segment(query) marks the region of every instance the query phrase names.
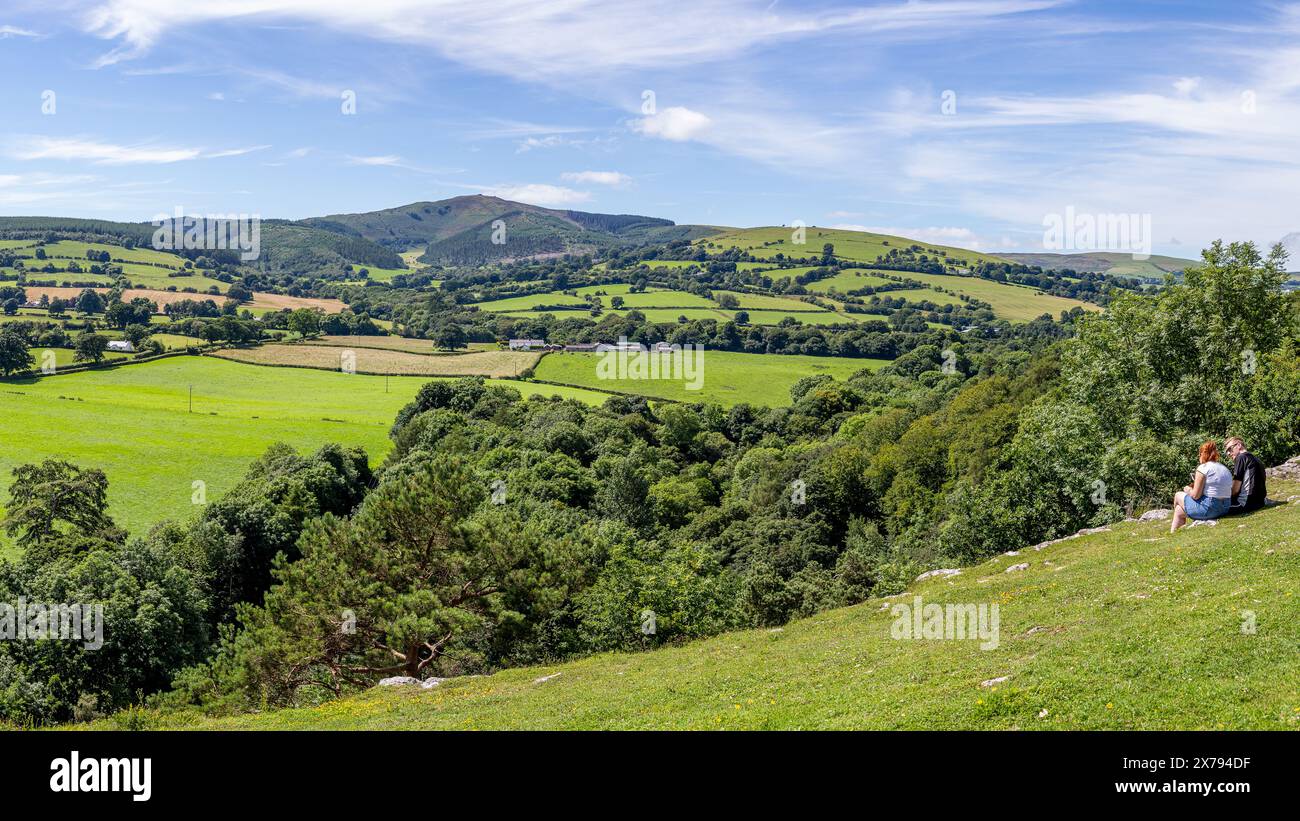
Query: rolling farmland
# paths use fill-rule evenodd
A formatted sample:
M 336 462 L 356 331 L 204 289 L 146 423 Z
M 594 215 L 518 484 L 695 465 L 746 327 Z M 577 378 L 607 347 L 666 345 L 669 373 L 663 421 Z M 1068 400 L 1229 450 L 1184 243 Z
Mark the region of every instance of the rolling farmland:
M 190 516 L 193 481 L 205 481 L 208 498 L 215 498 L 235 484 L 249 463 L 276 441 L 309 451 L 329 442 L 363 446 L 376 465 L 389 448 L 388 431 L 396 414 L 428 379 L 422 377 L 353 375 L 301 368 L 262 368 L 217 358 L 183 356 L 112 369 L 0 382 L 0 428 L 6 446 L 0 450 L 0 499 L 15 466 L 56 457 L 103 470 L 108 474 L 110 511 L 119 523 L 137 533 L 157 520 Z M 598 405 L 609 397 L 598 392 L 508 380 L 496 380 L 524 395 L 560 396 Z
M 447 356 L 434 356 L 416 353 L 360 346 L 351 349 L 338 345 L 295 344 L 267 344 L 255 347 L 224 349 L 211 354 L 221 358 L 251 364 L 340 371 L 347 370 L 349 365 L 359 374 L 423 376 L 463 376 L 474 375 L 499 378 L 516 377 L 535 365 L 541 354 L 515 351 L 476 352 Z
M 862 369 L 875 370 L 889 363 L 881 360 L 787 355 L 752 354 L 721 351 L 704 351 L 703 383 L 701 390 L 686 390 L 685 380 L 601 379 L 597 370 L 600 354 L 554 353 L 546 355 L 535 370 L 536 378 L 561 383 L 689 402 L 716 403 L 729 406 L 744 402 L 772 406 L 789 405 L 789 388 L 802 377 L 824 373 L 842 381 Z

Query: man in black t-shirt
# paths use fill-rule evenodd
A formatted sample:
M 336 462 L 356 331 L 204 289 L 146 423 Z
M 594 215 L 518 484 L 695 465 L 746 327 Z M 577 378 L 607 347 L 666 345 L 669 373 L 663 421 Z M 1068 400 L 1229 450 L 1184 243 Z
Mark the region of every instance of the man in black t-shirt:
M 1266 497 L 1266 473 L 1264 465 L 1256 456 L 1248 452 L 1242 440 L 1236 436 L 1227 440 L 1225 447 L 1228 456 L 1233 459 L 1232 503 L 1228 514 L 1247 513 L 1263 508 Z

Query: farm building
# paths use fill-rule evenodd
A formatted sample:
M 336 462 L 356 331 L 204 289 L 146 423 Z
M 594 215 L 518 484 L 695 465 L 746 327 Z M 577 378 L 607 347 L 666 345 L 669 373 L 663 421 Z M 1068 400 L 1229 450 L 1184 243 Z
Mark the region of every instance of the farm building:
M 130 341 L 120 340 L 115 340 L 107 342 L 107 349 L 111 351 L 120 352 L 134 352 L 134 347 Z
M 597 345 L 595 349 L 596 352 L 642 352 L 646 350 L 644 346 L 638 343 L 629 343 L 625 341 L 613 344 L 602 343 Z
M 509 349 L 513 351 L 519 350 L 526 351 L 545 348 L 547 343 L 543 340 L 531 339 L 509 339 Z

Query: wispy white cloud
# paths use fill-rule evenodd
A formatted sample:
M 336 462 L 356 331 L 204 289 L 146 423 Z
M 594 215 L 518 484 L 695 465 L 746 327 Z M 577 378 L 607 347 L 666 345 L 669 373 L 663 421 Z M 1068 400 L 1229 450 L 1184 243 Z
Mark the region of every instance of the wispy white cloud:
M 506 184 L 487 187 L 480 189 L 483 193 L 509 200 L 547 207 L 561 207 L 583 203 L 591 199 L 591 193 L 561 186 L 533 183 L 531 184 Z
M 18 139 L 16 144 L 9 152 L 9 156 L 15 159 L 28 161 L 45 160 L 83 161 L 102 165 L 166 164 L 196 159 L 203 155 L 202 149 L 195 147 L 186 147 L 149 144 L 122 145 L 81 138 L 60 138 L 44 136 L 32 136 Z
M 425 45 L 452 59 L 481 69 L 523 77 L 576 77 L 598 70 L 655 68 L 669 61 L 678 64 L 702 63 L 739 55 L 756 46 L 838 31 L 885 36 L 891 33 L 953 31 L 987 21 L 1060 6 L 1060 0 L 940 0 L 858 6 L 849 3 L 817 9 L 766 8 L 764 0 L 709 0 L 692 4 L 689 25 L 684 24 L 681 7 L 667 0 L 614 4 L 591 0 L 568 0 L 562 3 L 537 3 L 530 0 L 478 0 L 472 3 L 431 3 L 426 0 L 377 0 L 361 4 L 350 0 L 244 0 L 228 3 L 177 3 L 172 0 L 95 0 L 85 18 L 86 29 L 119 45 L 99 61 L 105 65 L 146 53 L 168 30 L 229 19 L 255 21 L 302 20 L 387 41 Z
M 352 165 L 373 166 L 381 166 L 398 167 L 403 165 L 403 159 L 398 155 L 376 155 L 372 156 L 348 156 L 348 163 Z
M 672 106 L 634 121 L 632 125 L 633 129 L 644 135 L 677 142 L 698 139 L 705 135 L 712 124 L 712 120 L 706 115 L 683 106 Z
M 977 251 L 986 250 L 998 244 L 968 227 L 949 226 L 874 226 L 840 223 L 827 226 L 834 229 L 868 232 L 908 238 L 937 245 L 958 247 Z
M 47 160 L 80 161 L 98 165 L 122 165 L 167 164 L 192 160 L 237 156 L 270 148 L 266 145 L 207 151 L 200 147 L 167 145 L 149 142 L 126 145 L 81 137 L 62 138 L 39 135 L 30 135 L 14 138 L 6 154 L 13 159 L 27 161 Z
M 206 158 L 218 158 L 235 156 L 239 156 L 272 148 L 269 144 L 258 145 L 240 148 L 220 150 L 207 153 L 203 155 Z
M 6 39 L 12 37 L 31 37 L 33 38 L 41 36 L 37 32 L 5 24 L 7 25 L 0 25 L 0 39 Z
M 631 177 L 618 171 L 595 171 L 590 170 L 577 172 L 566 172 L 561 175 L 562 180 L 578 184 L 592 184 L 610 186 L 622 186 L 631 182 Z

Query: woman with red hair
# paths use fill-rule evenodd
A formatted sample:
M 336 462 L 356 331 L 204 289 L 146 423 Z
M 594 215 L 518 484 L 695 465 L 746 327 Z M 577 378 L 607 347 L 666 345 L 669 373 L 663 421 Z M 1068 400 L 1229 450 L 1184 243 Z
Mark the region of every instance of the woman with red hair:
M 1174 532 L 1186 523 L 1188 519 L 1213 520 L 1225 515 L 1230 507 L 1233 480 L 1231 471 L 1221 463 L 1216 443 L 1212 440 L 1204 443 L 1199 450 L 1199 465 L 1194 475 L 1194 483 L 1175 494 L 1173 519 L 1170 533 Z

